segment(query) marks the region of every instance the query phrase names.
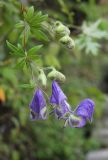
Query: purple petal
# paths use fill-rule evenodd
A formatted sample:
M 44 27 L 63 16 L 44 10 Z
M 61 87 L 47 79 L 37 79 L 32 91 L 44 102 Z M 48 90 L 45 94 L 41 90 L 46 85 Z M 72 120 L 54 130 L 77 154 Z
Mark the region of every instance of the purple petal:
M 61 89 L 56 81 L 53 81 L 52 84 L 52 94 L 50 99 L 50 103 L 53 104 L 59 105 L 62 101 L 67 99 L 66 95 L 65 95 Z
M 60 105 L 58 106 L 60 107 L 56 107 L 54 110 L 55 114 L 56 115 L 58 119 L 63 118 L 65 118 L 63 117 L 67 115 L 66 114 L 70 113 L 68 114 L 72 113 L 71 109 L 69 105 L 65 99 L 64 101 L 62 101 Z
M 80 128 L 85 126 L 86 124 L 86 118 L 82 117 L 74 116 L 76 115 L 71 114 L 68 119 L 67 122 L 68 120 L 68 125 L 72 128 Z
M 62 117 L 62 113 L 60 109 L 59 108 L 55 108 L 54 112 L 56 117 L 59 119 Z
M 30 115 L 30 119 L 33 120 L 40 120 L 38 119 L 42 120 L 45 120 L 47 117 L 47 111 L 46 107 L 44 107 L 39 114 L 34 112 L 31 110 Z
M 46 102 L 44 98 L 43 93 L 39 88 L 35 93 L 33 98 L 30 104 L 30 108 L 31 112 L 30 117 L 32 120 L 42 119 L 46 119 L 47 118 L 46 111 Z
M 65 100 L 61 102 L 60 107 L 62 111 L 62 115 L 64 115 L 64 114 L 72 112 L 70 106 L 67 102 L 66 100 Z
M 75 113 L 77 116 L 80 116 L 90 120 L 91 122 L 92 120 L 94 109 L 95 104 L 93 100 L 92 102 L 92 100 L 88 98 L 88 99 L 83 100 L 79 105 L 76 110 Z

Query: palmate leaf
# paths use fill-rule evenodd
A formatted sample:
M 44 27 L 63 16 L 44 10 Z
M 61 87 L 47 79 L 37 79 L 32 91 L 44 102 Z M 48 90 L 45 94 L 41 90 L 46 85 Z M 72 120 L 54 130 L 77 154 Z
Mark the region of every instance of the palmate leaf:
M 75 42 L 77 46 L 77 47 L 80 51 L 84 51 L 85 49 L 85 53 L 87 54 L 91 53 L 89 54 L 97 55 L 99 51 L 100 45 L 98 42 L 94 41 L 92 37 L 88 37 L 83 35 L 81 35 L 80 34 L 79 39 L 78 38 Z
M 99 51 L 100 46 L 99 43 L 92 41 L 88 41 L 86 44 L 85 52 L 88 54 L 91 53 L 94 55 L 97 55 Z
M 108 32 L 106 31 L 101 30 L 99 27 L 99 26 L 101 22 L 101 20 L 96 21 L 95 23 L 87 25 L 89 24 L 85 22 L 86 23 L 83 23 L 82 27 L 82 31 L 83 33 L 78 36 L 80 37 L 76 40 L 75 44 L 76 43 L 78 49 L 81 50 L 86 51 L 84 52 L 88 54 L 91 53 L 94 55 L 97 55 L 99 51 L 100 47 L 100 42 L 99 44 L 98 39 L 103 39 L 101 38 L 107 39 L 108 37 Z
M 99 26 L 101 22 L 101 20 L 97 20 L 96 22 L 88 25 L 86 22 L 83 23 L 82 28 L 83 33 L 87 36 L 89 36 L 93 38 L 99 39 L 104 38 L 108 38 L 108 32 L 106 31 L 101 30 L 99 27 Z
M 85 46 L 85 36 L 84 35 L 80 35 L 78 39 L 75 40 L 75 43 L 76 45 L 79 50 L 83 50 Z

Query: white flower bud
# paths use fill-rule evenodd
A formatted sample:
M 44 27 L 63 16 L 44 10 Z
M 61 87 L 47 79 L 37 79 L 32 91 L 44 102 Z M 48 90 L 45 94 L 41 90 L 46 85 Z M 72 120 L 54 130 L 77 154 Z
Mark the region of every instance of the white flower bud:
M 46 87 L 47 83 L 47 79 L 45 74 L 43 70 L 41 69 L 40 68 L 39 73 L 38 80 L 40 81 L 42 85 Z
M 63 82 L 64 82 L 66 78 L 65 77 L 62 73 L 58 71 L 54 68 L 53 69 L 48 75 L 49 78 L 54 78 Z
M 64 25 L 60 22 L 58 20 L 55 24 L 55 31 L 56 35 L 60 37 L 60 38 L 66 35 L 69 35 L 70 34 L 70 30 Z
M 69 42 L 68 41 L 67 46 L 70 50 L 71 49 L 75 47 L 75 43 L 73 39 L 71 38 Z
M 73 39 L 70 37 L 66 35 L 66 36 L 63 37 L 59 40 L 60 42 L 61 43 L 66 46 L 66 47 L 70 49 L 74 47 L 75 47 L 75 43 Z

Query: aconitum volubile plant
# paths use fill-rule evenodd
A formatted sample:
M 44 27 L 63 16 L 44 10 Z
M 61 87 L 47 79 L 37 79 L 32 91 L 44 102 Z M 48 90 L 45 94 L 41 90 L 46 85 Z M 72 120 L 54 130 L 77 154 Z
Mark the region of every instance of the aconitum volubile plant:
M 15 57 L 17 62 L 16 67 L 19 69 L 26 69 L 28 73 L 29 72 L 31 78 L 28 84 L 23 84 L 22 87 L 27 88 L 33 88 L 35 91 L 32 99 L 29 105 L 30 113 L 30 120 L 34 121 L 41 120 L 47 120 L 47 119 L 49 115 L 53 115 L 58 119 L 56 120 L 60 120 L 64 121 L 64 127 L 69 126 L 72 128 L 78 128 L 82 127 L 86 125 L 87 121 L 92 121 L 93 117 L 94 107 L 95 105 L 92 99 L 87 98 L 81 101 L 74 111 L 72 110 L 70 105 L 68 102 L 68 98 L 62 90 L 60 86 L 60 82 L 64 83 L 66 79 L 65 75 L 60 72 L 55 68 L 53 66 L 45 67 L 39 66 L 36 62 L 36 60 L 41 58 L 37 54 L 40 49 L 44 46 L 41 44 L 36 45 L 31 48 L 28 49 L 29 45 L 28 46 L 28 41 L 30 41 L 33 39 L 45 41 L 49 42 L 50 35 L 59 45 L 63 45 L 66 48 L 71 50 L 73 49 L 75 45 L 74 41 L 70 36 L 70 31 L 62 22 L 53 20 L 53 24 L 49 24 L 47 20 L 49 15 L 45 15 L 41 13 L 43 12 L 35 12 L 33 7 L 28 8 L 22 5 L 21 6 L 21 12 L 23 19 L 19 21 L 16 25 L 16 28 L 21 31 L 20 32 L 21 34 L 19 38 L 17 46 L 15 46 L 9 42 L 7 40 L 7 44 L 11 51 L 11 55 Z M 46 101 L 45 94 L 47 94 L 44 90 L 45 87 L 47 87 L 47 80 L 52 79 L 52 89 L 52 93 L 49 97 L 48 95 L 47 104 Z M 48 102 L 51 106 L 51 111 L 49 114 L 48 110 Z M 49 33 L 48 37 L 45 31 L 45 27 Z M 47 70 L 47 74 L 46 75 L 45 70 Z

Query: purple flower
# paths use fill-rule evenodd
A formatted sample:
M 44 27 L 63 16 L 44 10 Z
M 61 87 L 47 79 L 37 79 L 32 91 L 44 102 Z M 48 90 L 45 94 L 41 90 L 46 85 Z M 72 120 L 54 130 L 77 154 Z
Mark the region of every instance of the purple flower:
M 70 127 L 74 128 L 75 127 L 79 128 L 85 126 L 87 120 L 93 121 L 92 120 L 94 109 L 94 105 L 95 107 L 94 101 L 92 101 L 92 100 L 88 98 L 88 99 L 83 100 L 78 106 L 73 114 L 71 114 L 67 120 Z
M 44 98 L 43 91 L 42 93 L 41 89 L 37 89 L 32 100 L 30 104 L 30 112 L 31 110 L 30 116 L 31 120 L 39 120 L 39 119 L 44 120 L 48 117 L 47 116 L 46 110 L 47 112 L 46 106 L 46 102 Z
M 60 103 L 68 98 L 66 96 L 61 89 L 56 81 L 53 81 L 52 84 L 52 94 L 50 99 L 50 103 L 53 104 L 57 105 L 62 104 Z
M 89 120 L 92 121 L 92 120 L 94 109 L 95 104 L 94 101 L 88 98 L 84 100 L 80 103 L 75 112 L 76 115 L 84 117 Z
M 55 107 L 54 111 L 58 118 L 61 118 L 62 117 L 67 113 L 71 112 L 70 106 L 69 105 L 66 100 L 67 100 L 67 99 L 66 95 L 65 95 L 56 81 L 53 81 L 52 84 L 52 94 L 50 99 L 50 103 L 56 106 L 56 109 Z

